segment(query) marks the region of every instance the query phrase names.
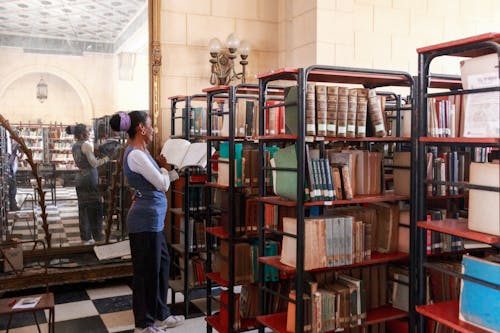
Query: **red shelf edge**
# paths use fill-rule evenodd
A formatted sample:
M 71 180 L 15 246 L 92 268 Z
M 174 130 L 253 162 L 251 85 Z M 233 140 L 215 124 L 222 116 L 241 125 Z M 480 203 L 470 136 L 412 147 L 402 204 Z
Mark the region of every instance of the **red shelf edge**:
M 446 326 L 463 333 L 491 333 L 491 332 L 463 321 L 459 320 L 459 301 L 447 301 L 449 302 L 444 302 L 426 305 L 416 306 L 416 311 L 421 314 Z
M 363 325 L 370 325 L 382 322 L 408 317 L 408 313 L 404 311 L 394 308 L 390 305 L 386 305 L 374 309 L 367 312 L 367 322 Z M 293 333 L 286 330 L 286 322 L 287 312 L 281 312 L 281 313 L 259 316 L 257 317 L 257 321 L 263 325 L 272 329 L 276 332 L 281 333 Z
M 422 221 L 418 221 L 417 224 L 418 227 L 435 231 L 457 236 L 487 244 L 496 244 L 500 243 L 500 236 L 493 235 L 470 230 L 467 226 L 467 221 L 463 221 L 454 219 L 443 219 L 445 220 Z
M 221 323 L 219 315 L 215 315 L 213 316 L 209 316 L 205 317 L 205 321 L 211 326 L 216 329 L 219 333 L 223 333 L 228 331 L 228 329 L 226 323 Z M 256 328 L 257 326 L 257 320 L 255 319 L 241 319 L 241 326 L 239 331 L 248 330 L 252 328 Z

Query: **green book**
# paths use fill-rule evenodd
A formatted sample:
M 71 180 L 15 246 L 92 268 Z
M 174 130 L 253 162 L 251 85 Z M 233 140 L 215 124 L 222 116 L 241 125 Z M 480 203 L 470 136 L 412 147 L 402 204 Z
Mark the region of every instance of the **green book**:
M 297 171 L 291 171 L 273 170 L 273 178 L 275 181 L 273 185 L 275 194 L 283 198 L 295 201 L 297 200 Z M 271 166 L 277 168 L 290 168 L 297 169 L 297 162 L 296 145 L 291 145 L 282 149 L 281 149 L 274 154 L 274 158 L 271 161 Z

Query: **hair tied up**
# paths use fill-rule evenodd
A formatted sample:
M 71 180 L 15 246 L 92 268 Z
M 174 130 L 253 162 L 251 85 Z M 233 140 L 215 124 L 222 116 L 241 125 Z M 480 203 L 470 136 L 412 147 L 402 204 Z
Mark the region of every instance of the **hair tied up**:
M 118 114 L 120 117 L 120 131 L 127 131 L 130 129 L 131 123 L 131 119 L 128 113 L 124 112 L 118 112 Z
M 75 127 L 74 125 L 70 125 L 68 126 L 67 126 L 65 130 L 67 134 L 72 135 L 76 134 L 75 133 Z

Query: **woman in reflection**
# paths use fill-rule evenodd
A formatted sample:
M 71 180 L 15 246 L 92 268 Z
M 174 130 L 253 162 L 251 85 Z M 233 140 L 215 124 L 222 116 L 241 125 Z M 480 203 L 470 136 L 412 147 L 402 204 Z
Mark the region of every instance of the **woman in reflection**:
M 133 267 L 133 309 L 135 321 L 135 332 L 165 332 L 167 327 L 174 327 L 184 322 L 184 316 L 176 316 L 172 315 L 166 303 L 167 297 L 170 259 L 166 244 L 164 232 L 164 224 L 167 208 L 167 202 L 165 193 L 169 188 L 171 182 L 179 178 L 175 171 L 167 171 L 167 161 L 162 155 L 155 161 L 148 151 L 147 146 L 153 140 L 153 130 L 150 117 L 143 111 L 133 111 L 128 114 L 121 112 L 112 116 L 110 123 L 111 128 L 116 131 L 127 131 L 129 140 L 123 159 L 123 171 L 130 185 L 135 191 L 135 198 L 128 212 L 127 222 Z
M 102 229 L 103 213 L 103 207 L 101 194 L 98 188 L 98 173 L 97 168 L 109 161 L 108 156 L 98 160 L 94 154 L 92 145 L 88 141 L 89 137 L 89 133 L 84 123 L 66 127 L 66 133 L 74 135 L 76 141 L 72 147 L 72 152 L 75 163 L 79 170 L 76 179 L 76 189 L 78 201 L 80 236 L 84 244 L 90 245 L 103 239 Z

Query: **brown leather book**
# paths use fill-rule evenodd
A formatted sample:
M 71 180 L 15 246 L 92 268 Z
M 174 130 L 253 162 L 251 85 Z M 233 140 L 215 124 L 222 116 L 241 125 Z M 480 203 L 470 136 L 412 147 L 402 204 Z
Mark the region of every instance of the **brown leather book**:
M 306 135 L 316 135 L 316 121 L 315 98 L 315 85 L 308 82 L 306 90 L 306 108 L 305 113 L 306 111 L 305 119 L 306 117 Z
M 335 137 L 337 134 L 337 116 L 338 102 L 339 86 L 328 86 L 327 89 L 327 136 L 331 137 Z
M 316 85 L 316 110 L 317 132 L 317 136 L 327 136 L 327 87 L 324 85 Z
M 352 88 L 348 90 L 348 96 L 347 127 L 346 136 L 349 137 L 355 137 L 356 135 L 356 123 L 357 101 L 357 92 L 358 92 L 357 88 Z
M 370 89 L 368 93 L 368 113 L 373 127 L 373 131 L 377 137 L 383 137 L 387 135 L 386 127 L 385 122 L 384 111 L 381 106 L 375 90 Z

